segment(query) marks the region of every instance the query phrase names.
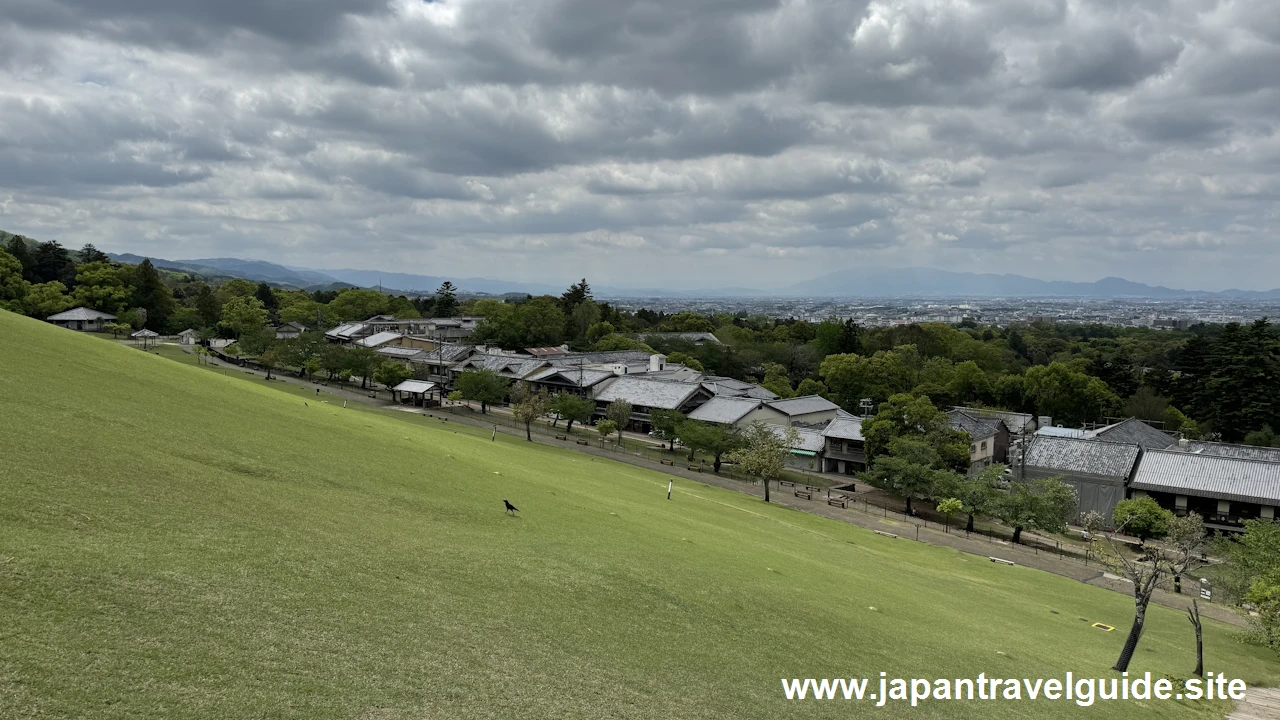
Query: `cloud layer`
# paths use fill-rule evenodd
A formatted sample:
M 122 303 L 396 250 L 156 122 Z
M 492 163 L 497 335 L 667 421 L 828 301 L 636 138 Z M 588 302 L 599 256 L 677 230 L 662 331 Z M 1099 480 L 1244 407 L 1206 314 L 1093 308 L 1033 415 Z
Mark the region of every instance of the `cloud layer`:
M 0 229 L 164 257 L 246 256 L 315 267 L 356 267 L 557 282 L 586 274 L 598 282 L 634 286 L 772 286 L 856 265 L 920 265 L 1088 281 L 1106 275 L 1202 289 L 1274 287 L 1280 202 L 1280 16 L 1267 0 L 643 0 L 43 0 L 0 0 Z

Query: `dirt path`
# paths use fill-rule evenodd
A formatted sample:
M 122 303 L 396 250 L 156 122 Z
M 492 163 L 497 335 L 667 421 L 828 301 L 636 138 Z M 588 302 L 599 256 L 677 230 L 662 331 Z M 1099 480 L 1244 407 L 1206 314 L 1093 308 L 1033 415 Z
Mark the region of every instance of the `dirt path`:
M 1247 691 L 1245 700 L 1235 702 L 1234 711 L 1227 716 L 1227 720 L 1274 720 L 1280 717 L 1280 688 L 1251 688 Z

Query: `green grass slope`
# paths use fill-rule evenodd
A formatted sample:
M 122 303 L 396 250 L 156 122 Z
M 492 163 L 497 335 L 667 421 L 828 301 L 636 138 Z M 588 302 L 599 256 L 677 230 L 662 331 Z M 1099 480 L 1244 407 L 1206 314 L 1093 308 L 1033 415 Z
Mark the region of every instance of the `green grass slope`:
M 859 706 L 844 702 L 785 702 L 778 678 L 898 675 L 917 677 L 1108 675 L 1133 610 L 1127 598 L 1044 573 L 1008 567 L 771 506 L 740 494 L 684 483 L 667 502 L 661 474 L 409 416 L 349 410 L 0 312 L 0 717 L 357 718 L 820 718 L 870 714 L 893 718 L 1075 717 L 1084 711 L 1063 702 Z M 1133 670 L 1184 675 L 1193 663 L 1190 625 L 1174 611 L 1155 608 Z M 1225 627 L 1206 627 L 1208 668 L 1270 685 L 1278 666 L 1260 650 L 1233 643 Z M 1098 718 L 1220 717 L 1225 705 L 1147 702 L 1099 704 L 1087 712 Z M 1081 618 L 1117 625 L 1113 634 L 1091 629 Z M 504 515 L 503 497 L 521 508 L 520 518 Z

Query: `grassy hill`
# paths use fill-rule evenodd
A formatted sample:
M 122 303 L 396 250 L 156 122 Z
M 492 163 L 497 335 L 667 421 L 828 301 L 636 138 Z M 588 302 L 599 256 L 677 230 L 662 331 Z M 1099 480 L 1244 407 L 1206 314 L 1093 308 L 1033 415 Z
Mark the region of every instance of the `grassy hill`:
M 872 713 L 848 702 L 783 701 L 779 678 L 898 675 L 921 677 L 1108 675 L 1133 610 L 1126 597 L 1029 569 L 998 566 L 957 552 L 880 536 L 725 491 L 681 482 L 669 502 L 663 475 L 404 414 L 349 410 L 0 312 L 0 717 L 561 718 L 829 718 Z M 1193 663 L 1190 625 L 1174 611 L 1154 607 L 1132 671 L 1184 675 Z M 885 706 L 877 718 L 1075 717 L 1084 713 L 1072 704 L 975 702 Z M 1278 666 L 1264 651 L 1234 643 L 1225 627 L 1206 627 L 1207 668 L 1268 685 L 1277 681 Z M 1225 705 L 1145 702 L 1096 704 L 1087 714 L 1097 718 L 1220 717 Z M 503 514 L 503 497 L 522 509 L 518 519 Z M 1091 628 L 1082 618 L 1119 627 L 1111 634 Z

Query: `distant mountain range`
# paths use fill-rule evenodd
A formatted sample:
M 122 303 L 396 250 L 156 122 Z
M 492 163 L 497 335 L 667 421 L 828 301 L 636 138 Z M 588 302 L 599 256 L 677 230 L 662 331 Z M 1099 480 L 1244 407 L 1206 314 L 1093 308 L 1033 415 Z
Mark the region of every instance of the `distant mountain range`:
M 1264 291 L 1229 290 L 1218 292 L 1187 290 L 1148 285 L 1111 276 L 1095 282 L 1046 281 L 1012 274 L 978 274 L 923 268 L 860 268 L 827 274 L 804 282 L 771 289 L 735 287 L 681 291 L 660 289 L 596 286 L 595 293 L 602 297 L 808 297 L 812 298 L 903 297 L 1059 297 L 1106 298 L 1134 297 L 1158 299 L 1183 298 L 1213 298 L 1253 300 L 1280 299 L 1280 289 Z M 212 277 L 230 277 L 306 289 L 330 289 L 343 286 L 378 287 L 399 293 L 430 293 L 448 279 L 465 292 L 481 294 L 560 294 L 568 284 L 515 282 L 482 278 L 456 278 L 370 270 L 336 269 L 317 270 L 235 258 L 216 258 L 175 261 L 151 258 L 155 266 Z M 109 255 L 115 261 L 136 264 L 144 258 L 133 254 Z

